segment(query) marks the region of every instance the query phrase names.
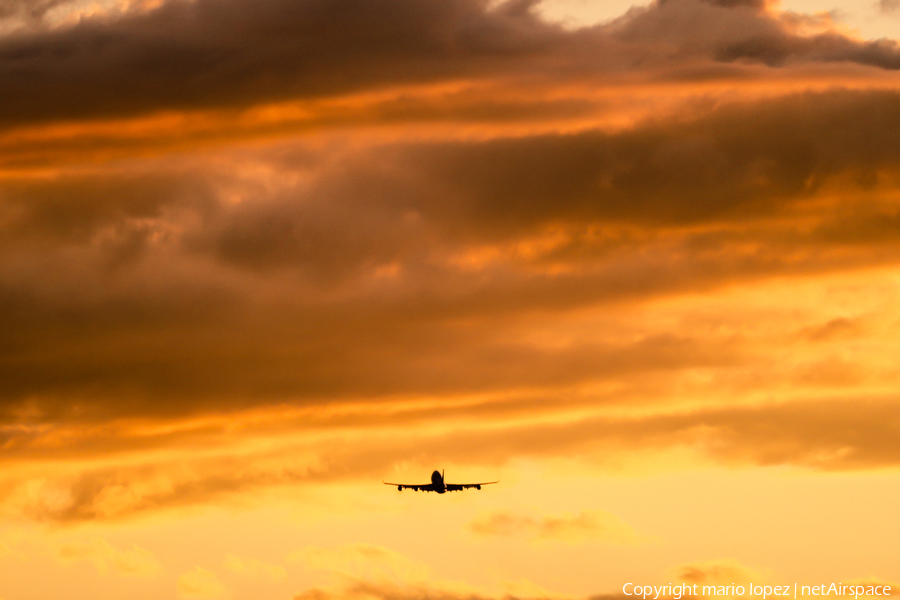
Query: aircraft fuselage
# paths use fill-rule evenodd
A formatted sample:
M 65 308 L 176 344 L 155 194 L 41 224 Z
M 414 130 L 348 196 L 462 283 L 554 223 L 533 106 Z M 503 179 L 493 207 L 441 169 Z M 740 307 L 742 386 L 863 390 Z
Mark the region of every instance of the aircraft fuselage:
M 444 483 L 442 475 L 439 471 L 435 470 L 432 474 L 431 479 L 433 490 L 434 491 L 440 494 L 446 493 L 446 487 Z

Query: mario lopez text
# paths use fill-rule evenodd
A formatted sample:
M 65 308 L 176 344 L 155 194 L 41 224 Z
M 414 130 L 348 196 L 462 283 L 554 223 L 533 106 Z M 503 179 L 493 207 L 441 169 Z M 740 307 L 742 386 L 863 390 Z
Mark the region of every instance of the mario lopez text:
M 755 585 L 751 583 L 747 586 L 734 584 L 728 585 L 670 584 L 658 586 L 648 585 L 640 585 L 629 582 L 623 585 L 623 595 L 657 600 L 661 598 L 679 600 L 685 597 L 745 596 L 759 597 L 763 600 L 770 597 L 789 597 L 796 598 L 804 596 L 834 596 L 845 597 L 890 596 L 892 587 L 886 585 L 869 584 L 865 585 L 858 584 L 852 585 L 837 583 L 814 585 Z

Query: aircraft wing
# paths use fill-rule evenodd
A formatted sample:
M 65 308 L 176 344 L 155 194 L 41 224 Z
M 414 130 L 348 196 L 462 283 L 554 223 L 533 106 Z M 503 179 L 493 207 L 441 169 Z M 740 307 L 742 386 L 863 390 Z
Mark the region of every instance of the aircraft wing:
M 435 491 L 433 484 L 430 483 L 426 484 L 404 484 L 387 482 L 383 481 L 384 484 L 387 485 L 396 486 L 400 490 L 407 489 L 411 489 L 415 491 Z
M 487 485 L 494 484 L 500 482 L 499 481 L 487 482 L 476 483 L 458 484 L 445 484 L 447 491 L 459 491 L 464 489 L 473 488 L 480 490 L 482 485 Z

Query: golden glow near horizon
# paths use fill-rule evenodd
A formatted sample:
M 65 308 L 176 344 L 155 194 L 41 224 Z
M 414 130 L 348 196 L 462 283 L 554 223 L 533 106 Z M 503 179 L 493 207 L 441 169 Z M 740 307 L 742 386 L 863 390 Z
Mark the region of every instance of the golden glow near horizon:
M 0 506 L 0 600 L 209 599 L 358 600 L 626 599 L 622 585 L 859 585 L 900 590 L 900 440 L 900 45 L 894 41 L 900 5 L 741 0 L 626 2 L 434 0 L 225 0 L 102 2 L 22 0 L 0 8 Z M 442 495 L 398 491 L 381 481 L 425 482 L 436 467 L 452 482 L 501 480 L 496 487 Z
M 900 12 L 897 11 L 898 5 L 890 0 L 874 0 L 862 2 L 843 0 L 767 0 L 771 9 L 794 13 L 801 15 L 827 16 L 835 25 L 844 29 L 846 33 L 866 39 L 896 39 L 900 28 Z M 545 0 L 539 4 L 539 11 L 548 19 L 572 28 L 609 22 L 618 18 L 634 7 L 646 7 L 651 2 L 628 0 L 606 0 L 602 1 L 582 0 Z

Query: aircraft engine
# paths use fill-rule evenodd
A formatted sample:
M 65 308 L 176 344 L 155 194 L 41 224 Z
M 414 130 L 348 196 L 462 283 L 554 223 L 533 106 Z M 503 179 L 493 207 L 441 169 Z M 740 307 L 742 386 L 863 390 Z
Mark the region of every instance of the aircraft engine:
M 402 486 L 398 486 L 398 491 L 402 491 L 403 487 L 402 489 Z
M 475 486 L 477 490 L 480 490 L 481 488 L 481 486 L 479 485 L 477 485 Z

